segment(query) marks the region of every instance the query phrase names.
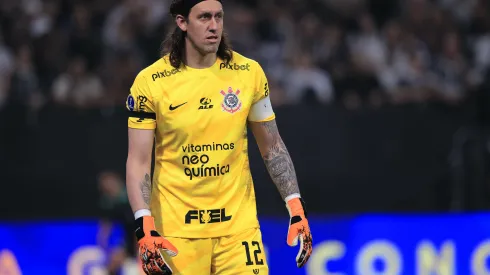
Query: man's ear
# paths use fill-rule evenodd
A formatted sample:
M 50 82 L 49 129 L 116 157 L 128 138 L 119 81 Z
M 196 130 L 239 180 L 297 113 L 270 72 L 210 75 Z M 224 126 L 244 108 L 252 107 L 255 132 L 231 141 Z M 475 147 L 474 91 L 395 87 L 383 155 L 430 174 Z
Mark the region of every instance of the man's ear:
M 187 30 L 187 21 L 185 17 L 181 15 L 177 15 L 175 19 L 176 21 L 177 26 L 184 32 L 188 31 Z

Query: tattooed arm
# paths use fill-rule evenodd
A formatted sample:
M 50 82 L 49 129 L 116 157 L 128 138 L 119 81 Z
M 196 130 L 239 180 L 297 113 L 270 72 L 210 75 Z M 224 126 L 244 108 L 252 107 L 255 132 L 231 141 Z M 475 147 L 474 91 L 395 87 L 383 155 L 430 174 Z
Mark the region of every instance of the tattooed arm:
M 275 120 L 263 122 L 250 122 L 250 127 L 254 135 L 263 159 L 269 173 L 283 200 L 284 199 L 291 194 L 300 193 L 293 163 L 286 147 L 279 133 Z
M 126 181 L 128 196 L 133 212 L 144 209 L 149 209 L 151 190 L 151 179 L 150 175 L 152 155 L 152 151 L 154 139 L 154 130 L 145 130 L 128 128 L 128 154 L 126 166 Z

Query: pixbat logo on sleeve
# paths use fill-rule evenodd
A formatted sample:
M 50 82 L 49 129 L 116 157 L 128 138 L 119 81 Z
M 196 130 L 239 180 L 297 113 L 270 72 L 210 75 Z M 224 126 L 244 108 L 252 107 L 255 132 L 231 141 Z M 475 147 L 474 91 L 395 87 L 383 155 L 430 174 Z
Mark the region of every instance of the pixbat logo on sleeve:
M 182 72 L 178 69 L 173 69 L 171 70 L 166 70 L 162 71 L 152 74 L 152 78 L 154 82 L 156 79 L 168 77 L 172 76 L 180 72 Z
M 250 71 L 250 64 L 248 63 L 244 64 L 240 64 L 242 65 L 236 63 L 230 64 L 220 63 L 220 70 L 225 69 L 238 71 L 237 70 L 245 71 Z

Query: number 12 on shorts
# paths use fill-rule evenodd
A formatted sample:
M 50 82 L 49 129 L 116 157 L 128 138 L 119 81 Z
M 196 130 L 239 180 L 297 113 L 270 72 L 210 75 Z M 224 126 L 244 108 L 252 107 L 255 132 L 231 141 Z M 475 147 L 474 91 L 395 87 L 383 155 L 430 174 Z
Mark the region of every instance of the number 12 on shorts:
M 250 246 L 248 241 L 243 241 L 242 244 L 245 248 L 246 257 L 247 257 L 246 265 L 262 265 L 264 264 L 263 259 L 260 259 L 259 261 L 259 254 L 263 253 L 260 247 L 260 243 L 257 241 L 252 241 Z M 251 247 L 255 247 L 254 251 L 253 249 L 254 258 L 255 262 L 253 261 L 252 260 L 250 251 Z

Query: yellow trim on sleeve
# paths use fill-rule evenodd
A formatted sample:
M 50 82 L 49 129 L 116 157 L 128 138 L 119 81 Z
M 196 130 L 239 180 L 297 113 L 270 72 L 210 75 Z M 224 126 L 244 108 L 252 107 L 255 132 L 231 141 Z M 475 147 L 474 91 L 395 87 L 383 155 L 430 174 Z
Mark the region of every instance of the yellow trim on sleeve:
M 155 121 L 149 122 L 135 122 L 130 119 L 128 119 L 128 128 L 139 129 L 145 129 L 152 130 L 156 129 L 156 123 Z
M 264 119 L 255 121 L 249 120 L 252 122 L 266 122 L 274 120 L 276 117 L 274 112 L 272 115 Z

